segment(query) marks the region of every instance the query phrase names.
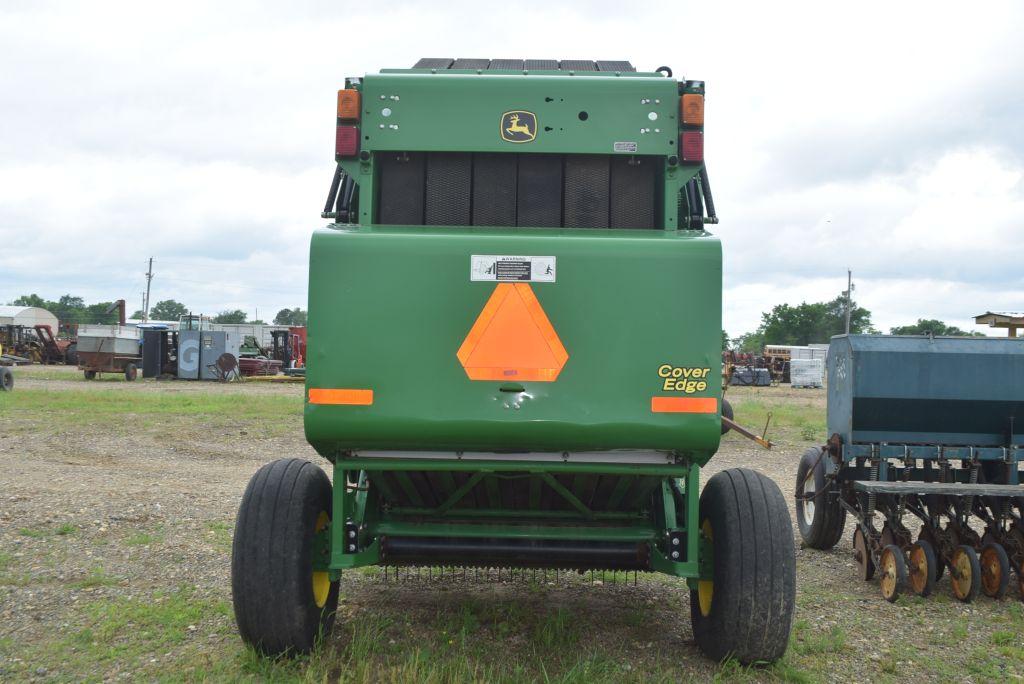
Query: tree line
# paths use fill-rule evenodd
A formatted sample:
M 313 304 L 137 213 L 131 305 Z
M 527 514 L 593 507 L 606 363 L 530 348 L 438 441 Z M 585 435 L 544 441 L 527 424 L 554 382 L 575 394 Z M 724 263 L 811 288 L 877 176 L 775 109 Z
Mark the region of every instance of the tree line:
M 761 322 L 757 329 L 735 338 L 730 338 L 725 330 L 722 331 L 723 349 L 732 348 L 742 352 L 760 353 L 766 344 L 804 346 L 814 343 L 828 343 L 831 337 L 845 332 L 846 310 L 846 298 L 842 294 L 830 301 L 813 303 L 804 302 L 798 305 L 781 304 L 762 314 Z M 916 323 L 890 328 L 890 335 L 985 336 L 978 332 L 969 332 L 935 319 L 918 319 Z M 855 334 L 879 334 L 872 324 L 871 311 L 851 302 L 850 333 Z
M 8 304 L 12 306 L 36 307 L 48 310 L 57 317 L 61 324 L 113 324 L 118 322 L 118 312 L 114 306 L 115 302 L 100 302 L 92 304 L 86 304 L 83 298 L 67 294 L 55 301 L 47 300 L 36 294 L 22 295 Z M 160 321 L 176 321 L 191 311 L 185 304 L 172 299 L 167 299 L 155 303 L 150 310 L 149 319 Z M 279 310 L 272 321 L 274 325 L 305 326 L 307 322 L 307 312 L 301 308 L 297 307 L 292 309 L 286 308 Z M 214 323 L 238 323 L 265 324 L 265 321 L 257 319 L 249 320 L 247 312 L 241 309 L 221 311 L 212 317 Z M 143 310 L 136 310 L 127 318 L 141 320 L 144 316 Z M 107 314 L 110 308 L 115 309 Z

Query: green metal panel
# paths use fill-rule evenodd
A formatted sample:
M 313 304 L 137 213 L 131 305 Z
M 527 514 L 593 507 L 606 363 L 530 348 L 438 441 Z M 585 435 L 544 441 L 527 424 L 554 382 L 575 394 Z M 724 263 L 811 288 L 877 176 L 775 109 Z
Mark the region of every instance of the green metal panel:
M 372 151 L 517 151 L 524 152 L 677 155 L 679 102 L 678 85 L 674 79 L 630 76 L 516 76 L 447 72 L 435 74 L 423 73 L 367 74 L 362 84 L 363 104 L 362 149 Z M 537 125 L 534 141 L 519 143 L 503 141 L 501 134 L 502 115 L 515 110 L 535 114 Z M 636 146 L 616 146 L 615 143 L 632 143 Z
M 651 397 L 683 394 L 665 390 L 657 369 L 664 365 L 703 369 L 707 386 L 686 396 L 720 397 L 721 255 L 719 240 L 704 234 L 661 231 L 513 230 L 342 227 L 317 231 L 313 238 L 310 273 L 310 311 L 307 388 L 372 388 L 375 397 L 371 406 L 306 405 L 306 435 L 311 444 L 330 459 L 342 451 L 365 449 L 462 451 L 571 451 L 637 449 L 673 450 L 703 464 L 719 445 L 719 413 L 652 413 Z M 505 383 L 470 380 L 455 354 L 496 286 L 493 282 L 470 282 L 470 263 L 472 254 L 546 255 L 557 258 L 557 282 L 532 284 L 533 290 L 570 357 L 555 382 L 522 382 L 523 395 L 501 391 Z

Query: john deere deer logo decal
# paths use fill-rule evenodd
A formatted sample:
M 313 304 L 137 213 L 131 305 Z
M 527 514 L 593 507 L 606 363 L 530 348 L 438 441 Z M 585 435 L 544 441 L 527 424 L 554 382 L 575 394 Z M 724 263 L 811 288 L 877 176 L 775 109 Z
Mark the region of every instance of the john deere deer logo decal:
M 537 122 L 535 113 L 524 111 L 511 111 L 503 114 L 501 120 L 500 133 L 503 140 L 514 143 L 526 143 L 534 140 L 537 132 Z

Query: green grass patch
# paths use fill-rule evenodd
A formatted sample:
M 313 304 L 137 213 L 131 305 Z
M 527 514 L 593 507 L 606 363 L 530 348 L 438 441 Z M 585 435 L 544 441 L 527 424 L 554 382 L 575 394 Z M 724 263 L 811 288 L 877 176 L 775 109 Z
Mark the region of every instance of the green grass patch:
M 789 441 L 820 442 L 825 439 L 826 424 L 824 403 L 805 400 L 798 401 L 774 398 L 766 391 L 755 395 L 730 390 L 726 396 L 732 405 L 736 419 L 740 424 L 760 434 L 771 413 L 771 420 L 767 436 L 775 441 Z M 733 435 L 726 439 L 745 439 Z
M 206 523 L 207 536 L 217 548 L 223 551 L 230 552 L 232 546 L 233 534 L 233 526 L 228 523 L 220 521 L 215 521 Z
M 117 585 L 117 579 L 107 574 L 105 570 L 101 567 L 93 567 L 86 577 L 80 580 L 70 583 L 70 587 L 82 589 Z
M 1020 635 L 1014 632 L 1008 631 L 997 631 L 992 634 L 992 642 L 997 645 L 1003 646 L 1011 644 L 1020 639 Z
M 238 392 L 141 392 L 121 390 L 56 390 L 31 388 L 3 396 L 11 413 L 48 414 L 60 414 L 63 419 L 86 418 L 93 416 L 134 414 L 138 416 L 155 415 L 179 415 L 186 416 L 222 414 L 240 418 L 271 418 L 290 413 L 301 414 L 303 399 L 301 395 L 291 395 L 264 393 L 242 394 Z

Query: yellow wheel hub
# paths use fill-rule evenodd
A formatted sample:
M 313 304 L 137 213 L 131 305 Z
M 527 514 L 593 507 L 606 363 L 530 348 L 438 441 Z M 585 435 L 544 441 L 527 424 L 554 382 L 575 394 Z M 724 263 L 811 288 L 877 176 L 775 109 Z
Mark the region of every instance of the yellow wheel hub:
M 713 580 L 698 580 L 698 599 L 700 612 L 705 618 L 710 615 L 714 590 L 714 584 Z M 702 523 L 701 529 L 708 542 L 713 542 L 713 533 L 711 524 L 709 518 Z
M 330 591 L 331 586 L 330 576 L 327 571 L 322 571 L 314 570 L 312 574 L 312 584 L 314 600 L 318 608 L 323 608 L 326 604 Z M 319 533 L 328 527 L 330 519 L 326 511 L 321 511 L 317 519 L 315 526 L 314 533 Z

